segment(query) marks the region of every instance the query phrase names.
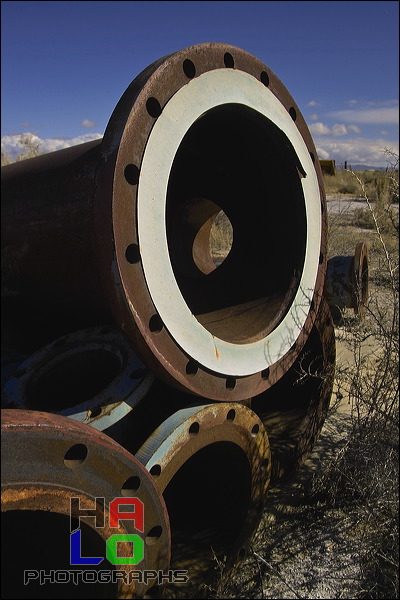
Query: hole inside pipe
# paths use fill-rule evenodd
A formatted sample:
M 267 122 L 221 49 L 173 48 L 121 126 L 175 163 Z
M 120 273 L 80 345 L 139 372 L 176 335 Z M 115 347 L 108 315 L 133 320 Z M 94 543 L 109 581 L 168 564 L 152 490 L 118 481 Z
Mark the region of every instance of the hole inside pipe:
M 166 213 L 167 238 L 171 262 L 178 286 L 191 312 L 212 335 L 229 342 L 243 344 L 263 338 L 278 325 L 288 311 L 297 291 L 304 265 L 307 227 L 304 195 L 300 179 L 304 170 L 288 138 L 274 123 L 256 111 L 239 104 L 227 104 L 212 109 L 199 118 L 186 133 L 175 156 L 168 183 Z M 224 258 L 221 262 L 217 260 L 218 253 Z
M 213 551 L 218 555 L 229 556 L 243 526 L 248 511 L 251 491 L 251 472 L 249 462 L 243 450 L 232 442 L 216 442 L 200 450 L 187 460 L 169 483 L 164 492 L 164 496 L 171 524 L 172 546 L 171 568 L 189 568 L 192 563 L 200 573 L 203 562 L 205 570 L 215 565 Z
M 68 574 L 72 570 L 77 569 L 87 571 L 113 570 L 114 566 L 105 559 L 98 565 L 86 565 L 70 566 L 70 516 L 46 511 L 19 510 L 2 512 L 2 524 L 1 531 L 3 552 L 2 553 L 2 598 L 23 598 L 64 599 L 74 598 L 93 599 L 118 597 L 117 585 L 110 583 L 84 583 L 81 578 L 76 586 Z M 105 557 L 105 542 L 96 531 L 81 520 L 79 527 L 81 531 L 81 557 Z M 52 570 L 59 571 L 60 584 L 47 581 L 41 586 L 39 577 L 30 580 L 28 585 L 24 585 L 24 570 L 34 571 L 43 571 L 47 574 Z
M 102 348 L 92 350 L 78 350 L 72 354 L 57 356 L 41 367 L 33 375 L 28 385 L 26 395 L 26 404 L 29 409 L 58 411 L 70 407 L 75 406 L 96 396 L 109 385 L 121 371 L 121 360 L 113 351 Z
M 361 273 L 361 303 L 365 305 L 368 301 L 369 276 L 368 261 L 367 257 L 364 257 L 362 262 Z

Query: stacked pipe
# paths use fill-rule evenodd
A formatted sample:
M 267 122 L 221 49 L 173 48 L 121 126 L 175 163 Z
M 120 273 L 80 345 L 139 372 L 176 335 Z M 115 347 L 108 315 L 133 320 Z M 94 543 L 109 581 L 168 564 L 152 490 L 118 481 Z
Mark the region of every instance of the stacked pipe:
M 59 568 L 69 563 L 64 554 L 70 495 L 78 495 L 86 509 L 95 497 L 140 497 L 145 506 L 145 562 L 133 568 L 155 572 L 187 567 L 192 582 L 204 581 L 215 556 L 227 556 L 233 563 L 242 556 L 261 519 L 269 481 L 296 467 L 311 449 L 322 427 L 331 396 L 336 346 L 330 311 L 323 294 L 327 267 L 327 213 L 322 176 L 313 141 L 297 105 L 278 78 L 258 58 L 230 45 L 211 43 L 191 47 L 155 61 L 132 82 L 117 105 L 101 140 L 2 167 L 3 226 L 3 344 L 7 373 L 2 387 L 3 427 L 3 513 L 11 549 L 15 531 L 43 536 L 43 552 L 53 528 L 60 534 L 59 543 L 52 538 L 52 555 L 37 553 L 33 566 L 9 564 L 5 597 L 32 597 L 32 588 L 20 585 L 23 568 Z M 211 241 L 213 226 L 223 218 L 234 234 L 225 256 L 216 257 Z M 109 597 L 142 597 L 155 582 L 121 583 L 106 590 Z M 93 553 L 110 532 L 94 526 L 91 516 L 81 516 Z M 92 597 L 90 585 L 82 588 L 80 597 Z

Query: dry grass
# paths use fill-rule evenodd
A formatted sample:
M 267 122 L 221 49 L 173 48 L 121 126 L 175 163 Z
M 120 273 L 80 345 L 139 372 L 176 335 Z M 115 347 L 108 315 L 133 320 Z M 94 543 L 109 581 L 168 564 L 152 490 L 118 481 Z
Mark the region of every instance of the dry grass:
M 339 353 L 334 394 L 331 411 L 316 451 L 318 456 L 315 471 L 305 466 L 294 476 L 269 492 L 265 515 L 254 541 L 253 551 L 234 573 L 225 571 L 220 561 L 215 567 L 219 575 L 215 584 L 201 597 L 216 598 L 399 598 L 398 563 L 399 532 L 398 517 L 399 440 L 398 436 L 399 315 L 398 182 L 397 157 L 389 156 L 395 159 L 386 172 L 362 173 L 341 172 L 334 178 L 329 178 L 328 195 L 350 194 L 363 199 L 356 214 L 347 211 L 330 215 L 330 256 L 338 254 L 353 254 L 358 241 L 366 241 L 369 249 L 370 298 L 365 318 L 361 323 L 349 309 L 336 333 L 339 348 L 346 350 L 346 361 Z

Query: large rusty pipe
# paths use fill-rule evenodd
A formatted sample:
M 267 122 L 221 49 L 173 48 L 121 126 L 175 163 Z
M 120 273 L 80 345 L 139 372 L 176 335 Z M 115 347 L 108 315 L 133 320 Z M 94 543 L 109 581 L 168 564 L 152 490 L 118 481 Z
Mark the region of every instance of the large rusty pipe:
M 5 311 L 20 323 L 21 344 L 29 338 L 26 332 L 38 322 L 35 343 L 47 328 L 46 344 L 60 334 L 112 318 L 128 334 L 142 358 L 161 378 L 181 388 L 214 400 L 237 401 L 253 396 L 272 386 L 289 368 L 305 344 L 319 310 L 326 270 L 326 205 L 320 166 L 311 136 L 296 103 L 274 73 L 258 59 L 244 51 L 228 45 L 211 43 L 191 47 L 154 62 L 133 81 L 116 107 L 102 140 L 2 168 L 5 210 L 3 242 Z M 232 247 L 221 265 L 212 262 L 209 244 L 212 223 L 222 210 L 233 229 Z M 15 327 L 9 335 L 16 340 Z
M 168 571 L 170 561 L 170 532 L 169 519 L 162 496 L 146 470 L 139 461 L 109 437 L 89 426 L 62 416 L 39 412 L 41 411 L 2 410 L 1 440 L 2 446 L 1 502 L 2 518 L 2 533 L 7 550 L 3 555 L 3 568 L 2 587 L 6 598 L 53 598 L 59 595 L 59 586 L 49 580 L 49 571 L 58 569 L 67 572 L 71 570 L 70 547 L 70 518 L 76 529 L 81 529 L 82 548 L 92 553 L 81 556 L 105 558 L 98 565 L 81 566 L 80 570 L 116 569 L 105 557 L 105 543 L 113 534 L 142 536 L 145 551 L 143 560 L 138 564 L 124 564 L 125 578 L 109 579 L 107 586 L 99 578 L 97 586 L 81 578 L 75 586 L 73 579 L 65 582 L 64 593 L 83 598 L 123 598 L 142 597 L 148 588 L 154 584 L 154 578 L 145 583 L 129 574 L 140 569 Z M 117 527 L 110 522 L 110 502 L 119 497 L 137 497 L 145 506 L 143 528 L 132 520 L 121 519 Z M 34 579 L 31 585 L 24 585 L 24 573 L 26 569 L 46 572 L 48 577 L 44 586 Z M 126 539 L 122 541 L 119 556 L 132 557 L 132 545 Z M 93 518 L 96 498 L 103 498 L 104 508 Z M 71 508 L 71 497 L 79 498 L 78 512 Z M 24 540 L 23 560 L 17 560 L 21 539 Z

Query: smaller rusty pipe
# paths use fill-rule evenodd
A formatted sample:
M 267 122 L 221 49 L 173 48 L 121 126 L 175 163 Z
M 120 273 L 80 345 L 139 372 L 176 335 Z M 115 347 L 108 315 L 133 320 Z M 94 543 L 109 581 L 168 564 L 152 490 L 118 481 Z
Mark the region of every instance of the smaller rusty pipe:
M 3 408 L 9 407 L 27 410 L 47 411 L 74 419 L 90 425 L 100 431 L 105 431 L 127 416 L 139 403 L 149 390 L 154 378 L 137 356 L 131 344 L 120 331 L 114 328 L 98 326 L 69 334 L 47 345 L 34 353 L 17 367 L 2 387 L 1 398 Z
M 243 554 L 251 536 L 261 520 L 266 492 L 269 484 L 271 464 L 268 438 L 262 423 L 255 413 L 241 403 L 217 403 L 205 405 L 192 405 L 173 414 L 156 429 L 135 455 L 151 474 L 155 484 L 164 497 L 170 518 L 172 551 L 171 568 L 188 568 L 189 584 L 203 583 L 215 569 L 215 556 L 226 556 L 229 562 L 235 563 Z
M 346 308 L 352 308 L 357 316 L 361 319 L 364 317 L 369 295 L 369 279 L 368 256 L 367 246 L 365 242 L 361 242 L 356 245 L 354 256 L 335 256 L 328 260 L 324 291 L 324 295 L 327 300 L 335 323 L 339 323 L 342 318 L 342 311 Z

